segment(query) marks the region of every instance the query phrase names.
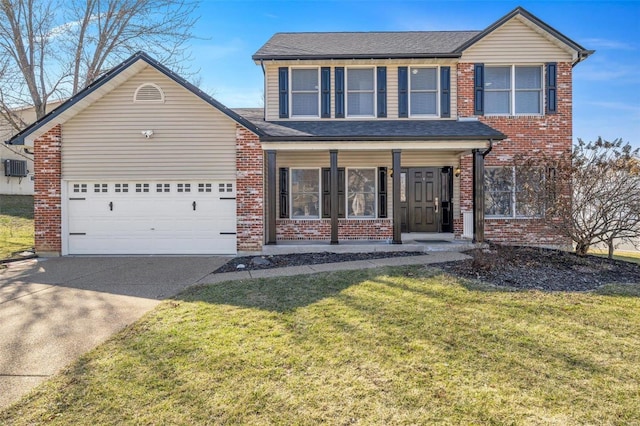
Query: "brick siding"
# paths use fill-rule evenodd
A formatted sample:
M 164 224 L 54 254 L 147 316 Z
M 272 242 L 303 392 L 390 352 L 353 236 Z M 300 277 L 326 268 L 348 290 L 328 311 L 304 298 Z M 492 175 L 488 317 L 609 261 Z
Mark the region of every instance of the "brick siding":
M 263 180 L 264 160 L 262 148 L 258 136 L 236 123 L 236 162 L 237 194 L 236 198 L 237 208 L 237 251 L 257 252 L 262 250 L 264 239 L 264 185 Z
M 543 152 L 548 156 L 561 156 L 570 154 L 572 147 L 572 67 L 570 62 L 562 62 L 558 64 L 557 95 L 557 113 L 538 116 L 478 116 L 480 121 L 505 134 L 509 138 L 495 143 L 491 152 L 485 159 L 485 166 L 512 166 L 515 156 L 533 156 Z M 507 243 L 528 243 L 551 245 L 564 245 L 567 241 L 547 225 L 547 220 L 531 219 L 504 219 L 485 219 L 485 239 Z M 458 81 L 458 113 L 460 117 L 473 117 L 474 96 L 473 63 L 461 63 L 457 65 Z M 461 172 L 461 211 L 472 211 L 472 155 L 462 156 L 460 162 Z M 454 229 L 457 236 L 462 234 L 462 216 L 454 218 Z
M 338 230 L 338 238 L 340 241 L 347 240 L 385 240 L 393 238 L 393 228 L 391 219 L 339 219 Z M 331 233 L 331 219 L 310 220 L 282 219 L 277 221 L 277 241 L 305 240 L 329 241 Z
M 36 252 L 42 255 L 60 255 L 62 246 L 61 239 L 61 126 L 57 125 L 34 141 L 34 167 L 35 171 L 34 190 L 34 210 L 35 244 Z

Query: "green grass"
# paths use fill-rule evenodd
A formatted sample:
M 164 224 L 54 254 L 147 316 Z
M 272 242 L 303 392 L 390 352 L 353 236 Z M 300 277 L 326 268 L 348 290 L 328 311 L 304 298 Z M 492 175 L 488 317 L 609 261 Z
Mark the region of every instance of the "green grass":
M 629 251 L 614 251 L 614 255 L 613 258 L 619 260 L 640 264 L 640 251 L 635 252 Z M 608 257 L 608 253 L 606 250 L 592 249 L 589 252 L 589 253 L 599 257 Z
M 10 257 L 12 253 L 19 252 L 34 247 L 33 203 L 33 196 L 5 195 L 0 195 L 0 259 L 5 259 Z
M 638 424 L 640 420 L 640 298 L 616 295 L 577 293 L 503 292 L 463 282 L 432 269 L 408 267 L 331 273 L 297 277 L 239 281 L 197 288 L 169 301 L 63 371 L 0 416 L 0 424 L 380 424 Z

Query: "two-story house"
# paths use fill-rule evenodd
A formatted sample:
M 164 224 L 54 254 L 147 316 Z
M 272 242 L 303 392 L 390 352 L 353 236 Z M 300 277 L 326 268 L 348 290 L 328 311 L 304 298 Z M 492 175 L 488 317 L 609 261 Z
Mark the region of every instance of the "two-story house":
M 141 52 L 135 55 L 97 80 L 75 97 L 15 137 L 9 143 L 34 145 L 36 178 L 36 244 L 39 251 L 52 254 L 199 253 L 258 252 L 265 245 L 294 240 L 321 241 L 337 244 L 352 240 L 384 240 L 399 244 L 406 233 L 441 233 L 474 239 L 537 244 L 564 244 L 546 225 L 548 219 L 523 195 L 522 186 L 551 178 L 545 170 L 525 176 L 515 165 L 514 157 L 535 155 L 560 156 L 570 153 L 572 141 L 572 68 L 592 53 L 519 7 L 484 30 L 439 32 L 277 33 L 252 58 L 264 73 L 265 108 L 230 110 Z
M 237 111 L 266 133 L 260 140 L 266 155 L 267 210 L 266 215 L 266 243 L 295 239 L 340 241 L 354 239 L 387 239 L 400 244 L 403 233 L 447 233 L 497 241 L 548 244 L 564 243 L 546 225 L 538 204 L 528 202 L 519 189 L 525 179 L 546 179 L 545 173 L 527 177 L 514 166 L 514 158 L 543 152 L 548 156 L 568 154 L 572 143 L 572 67 L 592 53 L 519 7 L 483 31 L 328 33 L 277 33 L 252 57 L 265 74 L 265 109 Z

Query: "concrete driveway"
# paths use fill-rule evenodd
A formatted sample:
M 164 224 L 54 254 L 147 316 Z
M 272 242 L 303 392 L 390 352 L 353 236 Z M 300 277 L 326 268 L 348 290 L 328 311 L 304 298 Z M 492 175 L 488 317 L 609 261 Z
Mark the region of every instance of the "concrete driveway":
M 186 287 L 199 282 L 229 259 L 224 257 L 65 257 L 63 258 L 39 259 L 10 264 L 8 269 L 0 270 L 0 410 L 18 400 L 21 396 L 87 351 L 103 342 L 114 333 L 135 321 L 158 304 L 161 299 L 170 297 Z

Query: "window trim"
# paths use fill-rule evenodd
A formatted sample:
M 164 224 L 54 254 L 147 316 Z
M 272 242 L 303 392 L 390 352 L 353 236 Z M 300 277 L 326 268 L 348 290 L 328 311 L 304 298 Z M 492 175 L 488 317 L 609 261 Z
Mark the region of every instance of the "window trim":
M 290 167 L 289 170 L 289 196 L 289 218 L 295 220 L 318 220 L 322 219 L 322 205 L 321 201 L 322 191 L 322 184 L 321 167 Z M 293 187 L 293 176 L 295 170 L 316 170 L 318 174 L 318 213 L 317 217 L 313 216 L 295 215 L 294 212 L 293 198 L 294 194 L 292 189 Z
M 344 92 L 345 98 L 344 102 L 345 114 L 345 118 L 360 119 L 377 118 L 377 70 L 376 66 L 362 65 L 364 66 L 344 66 Z M 348 76 L 350 70 L 355 70 L 357 69 L 368 69 L 372 71 L 373 79 L 372 91 L 357 91 L 353 93 L 372 93 L 372 99 L 373 113 L 370 115 L 353 115 L 349 113 L 349 96 L 350 90 L 348 84 L 349 77 Z
M 484 64 L 484 83 L 483 91 L 485 116 L 545 116 L 545 106 L 546 102 L 545 95 L 545 68 L 544 64 L 536 63 L 527 64 L 520 63 L 516 64 Z M 540 69 L 540 89 L 516 89 L 516 68 L 521 68 L 524 67 L 531 68 L 535 67 Z M 507 66 L 510 70 L 510 89 L 505 89 L 495 90 L 487 89 L 486 84 L 487 83 L 486 72 L 486 68 L 506 68 Z M 525 113 L 516 113 L 516 92 L 531 92 L 536 91 L 540 93 L 539 110 L 541 112 L 535 113 L 531 112 Z M 505 113 L 487 113 L 486 96 L 487 92 L 504 92 L 509 91 L 509 112 Z
M 407 84 L 408 88 L 408 118 L 440 118 L 441 112 L 440 104 L 441 88 L 441 84 L 440 65 L 431 66 L 427 65 L 408 66 L 408 80 Z M 411 102 L 411 97 L 413 92 L 412 85 L 412 70 L 417 68 L 428 69 L 435 69 L 436 73 L 436 87 L 435 91 L 420 90 L 415 93 L 435 93 L 436 114 L 416 114 L 412 113 Z
M 289 108 L 290 112 L 289 117 L 291 119 L 298 119 L 321 118 L 321 67 L 317 66 L 297 66 L 289 68 L 289 91 L 288 95 L 289 99 Z M 294 70 L 308 70 L 314 68 L 317 72 L 317 89 L 315 92 L 317 99 L 318 113 L 315 115 L 298 115 L 294 114 L 294 106 L 293 99 L 294 95 L 293 84 L 293 74 Z M 314 92 L 308 91 L 295 91 L 296 94 L 300 93 L 309 94 Z
M 345 170 L 345 216 L 346 219 L 359 220 L 373 220 L 378 219 L 378 192 L 379 194 L 378 185 L 378 167 L 346 167 Z M 355 169 L 360 170 L 373 170 L 374 176 L 374 189 L 373 193 L 374 199 L 374 210 L 373 215 L 369 216 L 351 216 L 349 212 L 349 175 L 350 171 Z
M 518 193 L 517 188 L 518 187 L 516 179 L 517 173 L 517 166 L 485 166 L 485 170 L 490 169 L 500 169 L 507 168 L 511 170 L 511 183 L 512 187 L 509 192 L 511 193 L 511 215 L 490 215 L 486 213 L 486 206 L 485 209 L 485 218 L 490 219 L 496 219 L 511 220 L 515 219 L 522 220 L 536 220 L 544 218 L 544 212 L 542 212 L 538 215 L 518 215 L 517 196 Z M 543 190 L 545 190 L 546 185 L 544 185 L 546 178 L 547 180 L 546 173 L 542 173 L 543 179 Z M 488 192 L 486 186 L 484 189 L 485 193 Z

